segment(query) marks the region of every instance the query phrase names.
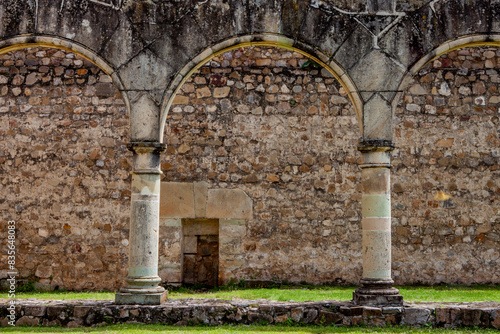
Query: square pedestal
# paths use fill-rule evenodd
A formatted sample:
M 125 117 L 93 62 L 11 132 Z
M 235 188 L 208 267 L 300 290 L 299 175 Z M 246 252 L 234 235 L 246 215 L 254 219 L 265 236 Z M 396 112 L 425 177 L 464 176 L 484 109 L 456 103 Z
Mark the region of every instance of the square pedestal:
M 403 306 L 403 296 L 400 294 L 385 295 L 379 294 L 362 294 L 355 291 L 353 294 L 353 302 L 358 305 L 369 306 L 374 306 L 378 307 L 385 306 Z
M 134 305 L 136 304 L 141 305 L 159 305 L 163 303 L 167 300 L 168 296 L 168 291 L 163 291 L 165 292 L 159 293 L 140 294 L 130 293 L 117 293 L 115 296 L 115 304 Z

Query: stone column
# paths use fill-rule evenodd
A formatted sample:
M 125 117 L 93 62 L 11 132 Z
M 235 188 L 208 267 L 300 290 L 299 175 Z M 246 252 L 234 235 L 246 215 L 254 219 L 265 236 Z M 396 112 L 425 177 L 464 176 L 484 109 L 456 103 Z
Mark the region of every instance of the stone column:
M 390 170 L 391 166 L 389 152 L 393 149 L 392 142 L 377 142 L 378 146 L 364 142 L 358 147 L 362 154 L 362 163 L 360 167 L 362 171 L 362 243 L 363 265 L 362 287 L 354 291 L 354 300 L 355 304 L 376 306 L 391 305 L 402 305 L 403 299 L 398 290 L 390 286 L 394 283 L 391 277 L 391 229 Z
M 128 275 L 126 279 L 127 285 L 116 294 L 115 300 L 116 304 L 131 304 L 154 305 L 161 304 L 167 297 L 167 293 L 163 287 L 159 286 L 161 280 L 158 275 L 159 221 L 160 179 L 161 174 L 160 165 L 160 154 L 165 148 L 164 144 L 156 142 L 133 142 L 128 146 L 133 153 L 133 166 L 131 192 L 131 213 L 129 237 L 129 266 Z

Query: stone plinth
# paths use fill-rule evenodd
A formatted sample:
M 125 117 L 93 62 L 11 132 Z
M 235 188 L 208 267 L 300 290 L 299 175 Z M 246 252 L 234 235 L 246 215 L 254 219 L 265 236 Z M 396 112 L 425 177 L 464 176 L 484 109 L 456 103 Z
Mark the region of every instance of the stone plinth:
M 476 326 L 480 328 L 500 328 L 500 303 L 492 302 L 464 303 L 407 303 L 403 306 L 395 307 L 391 306 L 383 307 L 357 306 L 351 302 L 343 301 L 295 302 L 283 302 L 263 300 L 246 300 L 186 299 L 169 299 L 163 304 L 154 306 L 146 305 L 118 305 L 110 301 L 72 300 L 17 300 L 16 315 L 16 325 L 62 326 L 66 327 L 89 326 L 124 323 L 160 324 L 177 325 L 199 324 L 215 326 L 220 325 L 245 325 L 262 323 L 264 321 L 270 325 L 291 323 L 309 325 L 336 326 L 383 326 L 392 325 L 448 327 Z M 8 326 L 8 300 L 0 299 L 0 326 Z

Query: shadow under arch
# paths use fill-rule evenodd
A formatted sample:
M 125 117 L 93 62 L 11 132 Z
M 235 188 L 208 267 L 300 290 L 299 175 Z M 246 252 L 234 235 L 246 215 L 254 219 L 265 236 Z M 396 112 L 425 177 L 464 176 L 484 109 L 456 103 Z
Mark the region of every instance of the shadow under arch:
M 115 70 L 106 60 L 90 49 L 81 44 L 61 37 L 53 36 L 28 35 L 24 36 L 18 36 L 2 40 L 0 40 L 0 55 L 10 52 L 31 47 L 41 47 L 61 49 L 78 54 L 96 65 L 112 78 L 112 81 L 120 92 L 125 103 L 128 115 L 130 115 L 130 105 L 129 100 L 122 82 Z
M 262 46 L 275 47 L 292 51 L 299 53 L 314 61 L 331 73 L 347 92 L 350 100 L 354 107 L 358 121 L 361 137 L 363 133 L 363 101 L 354 82 L 343 68 L 336 62 L 317 49 L 303 43 L 298 44 L 293 40 L 282 35 L 270 34 L 257 34 L 231 38 L 215 45 L 207 48 L 182 68 L 167 89 L 161 108 L 159 132 L 160 142 L 163 142 L 163 134 L 169 110 L 177 93 L 193 73 L 213 58 L 232 50 L 243 47 Z
M 469 35 L 460 37 L 446 42 L 437 47 L 418 60 L 407 72 L 404 76 L 397 90 L 397 93 L 392 102 L 392 112 L 393 118 L 398 104 L 401 98 L 407 89 L 413 77 L 428 63 L 435 59 L 436 59 L 445 54 L 455 50 L 468 47 L 483 46 L 491 46 L 500 47 L 500 35 L 498 34 L 490 35 L 492 34 L 486 34 L 482 35 Z

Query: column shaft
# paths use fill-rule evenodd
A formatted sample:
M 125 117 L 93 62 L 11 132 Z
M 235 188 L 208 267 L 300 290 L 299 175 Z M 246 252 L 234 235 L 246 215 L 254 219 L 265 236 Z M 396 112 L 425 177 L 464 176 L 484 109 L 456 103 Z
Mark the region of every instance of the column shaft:
M 130 149 L 134 152 L 131 191 L 131 212 L 129 238 L 129 266 L 128 275 L 126 279 L 127 285 L 116 295 L 115 302 L 121 304 L 161 304 L 167 296 L 164 288 L 158 285 L 161 281 L 158 275 L 159 222 L 160 179 L 161 175 L 160 164 L 160 154 L 164 149 L 164 145 L 159 143 L 141 142 L 131 144 Z
M 363 286 L 354 292 L 354 302 L 361 305 L 401 305 L 403 300 L 397 289 L 390 287 L 393 283 L 391 276 L 391 211 L 390 188 L 390 157 L 389 153 L 392 147 L 388 146 L 379 147 L 375 146 L 360 146 L 363 163 L 359 166 L 362 170 L 362 238 L 363 276 L 361 282 Z

